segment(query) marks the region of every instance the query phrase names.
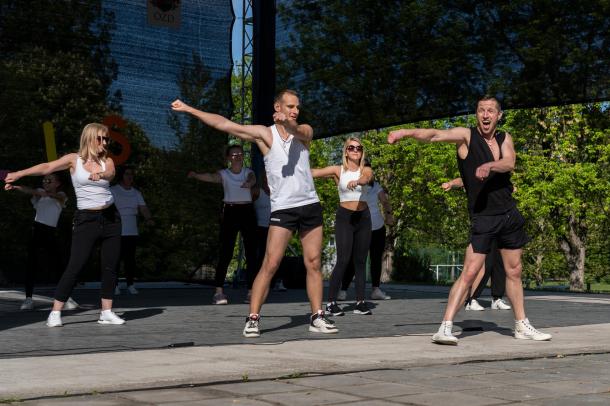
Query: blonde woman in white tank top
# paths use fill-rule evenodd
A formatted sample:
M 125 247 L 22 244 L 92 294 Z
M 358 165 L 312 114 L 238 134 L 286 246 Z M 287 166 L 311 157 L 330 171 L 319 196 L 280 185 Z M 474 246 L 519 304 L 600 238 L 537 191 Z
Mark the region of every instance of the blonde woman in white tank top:
M 366 261 L 371 235 L 371 220 L 366 198 L 368 191 L 368 185 L 373 178 L 373 173 L 370 167 L 364 166 L 365 158 L 365 151 L 359 138 L 350 137 L 344 142 L 342 157 L 342 165 L 335 165 L 317 169 L 312 169 L 313 178 L 332 178 L 337 185 L 340 199 L 340 204 L 336 212 L 335 231 L 335 238 L 337 249 L 337 261 L 332 273 L 330 282 L 326 312 L 334 316 L 343 316 L 344 312 L 336 301 L 341 285 L 344 274 L 353 259 L 356 281 L 356 303 L 353 310 L 354 314 L 370 315 L 372 313 L 365 301 L 365 293 Z
M 229 168 L 222 169 L 213 173 L 196 173 L 192 171 L 188 173 L 187 177 L 210 183 L 222 184 L 224 193 L 222 214 L 220 224 L 220 249 L 215 278 L 215 293 L 211 302 L 216 305 L 228 305 L 228 298 L 225 294 L 223 288 L 229 264 L 232 258 L 238 231 L 243 239 L 247 265 L 246 272 L 249 291 L 245 301 L 249 301 L 252 285 L 257 272 L 257 265 L 256 218 L 252 198 L 251 189 L 256 183 L 256 178 L 253 171 L 243 166 L 244 151 L 240 145 L 232 145 L 227 148 L 225 157 L 229 164 Z
M 79 152 L 68 154 L 54 161 L 44 163 L 19 171 L 7 174 L 5 189 L 10 189 L 13 183 L 25 176 L 41 176 L 63 170 L 69 169 L 77 198 L 77 209 L 75 213 L 70 260 L 58 284 L 52 309 L 46 323 L 50 327 L 62 327 L 61 312 L 76 282 L 78 275 L 85 265 L 96 243 L 101 242 L 102 287 L 101 292 L 101 312 L 98 324 L 123 324 L 125 321 L 112 312 L 112 307 L 117 265 L 120 253 L 120 244 L 121 226 L 120 217 L 113 203 L 113 198 L 109 188 L 109 182 L 114 177 L 115 169 L 112 159 L 107 156 L 107 146 L 109 141 L 108 128 L 102 124 L 90 123 L 84 127 L 80 140 Z
M 296 199 L 277 213 L 272 213 L 266 251 L 261 268 L 254 282 L 250 304 L 250 311 L 243 333 L 245 337 L 260 337 L 259 313 L 268 293 L 270 283 L 279 266 L 294 231 L 298 230 L 303 250 L 304 263 L 307 270 L 307 290 L 312 314 L 310 320 L 309 331 L 320 333 L 338 333 L 338 328 L 326 317 L 322 307 L 323 283 L 321 270 L 322 222 L 322 209 L 316 196 L 310 196 L 308 192 L 305 199 Z M 309 167 L 309 145 L 313 137 L 313 129 L 308 124 L 297 124 L 300 106 L 297 94 L 290 90 L 283 90 L 275 97 L 273 120 L 275 124 L 270 127 L 259 125 L 241 125 L 219 115 L 198 110 L 178 100 L 172 103 L 172 110 L 191 114 L 207 125 L 223 132 L 231 134 L 243 140 L 255 143 L 264 157 L 271 159 L 270 165 L 266 164 L 272 209 L 274 200 L 285 197 L 286 192 L 283 188 L 291 186 L 290 180 L 305 185 L 312 183 Z

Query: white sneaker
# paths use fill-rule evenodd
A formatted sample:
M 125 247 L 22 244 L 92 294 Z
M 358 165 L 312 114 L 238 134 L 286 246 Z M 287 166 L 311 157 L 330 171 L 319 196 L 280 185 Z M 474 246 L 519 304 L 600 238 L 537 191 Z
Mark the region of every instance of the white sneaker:
M 345 301 L 347 298 L 347 291 L 345 290 L 340 290 L 337 296 L 337 300 Z
M 139 293 L 137 289 L 136 289 L 134 285 L 129 285 L 128 288 L 128 292 L 133 295 L 137 295 Z
M 514 337 L 518 339 L 525 339 L 539 341 L 548 341 L 552 339 L 552 335 L 547 333 L 543 333 L 539 331 L 532 326 L 527 318 L 520 321 L 515 321 L 515 328 Z
M 100 317 L 98 321 L 99 324 L 103 324 L 120 325 L 124 324 L 126 321 L 118 316 L 113 312 L 110 310 L 105 310 L 100 313 Z
M 114 294 L 115 296 L 119 296 L 121 293 L 120 287 L 118 285 L 115 287 Z
M 458 340 L 452 333 L 452 322 L 448 321 L 443 321 L 440 326 L 438 331 L 432 337 L 432 342 L 439 344 L 446 345 L 458 345 Z
M 492 301 L 491 305 L 491 309 L 498 310 L 510 310 L 512 307 L 505 302 L 502 298 L 498 298 L 500 299 L 494 300 Z
M 247 338 L 255 338 L 260 336 L 260 327 L 259 329 L 260 315 L 253 315 L 246 318 L 246 324 L 243 331 L 243 336 Z
M 79 306 L 77 302 L 75 301 L 70 297 L 69 297 L 67 301 L 64 303 L 63 310 L 73 310 L 78 308 Z
M 378 287 L 376 287 L 372 290 L 371 295 L 371 299 L 376 300 L 388 300 L 392 298 L 389 296 L 383 291 Z
M 486 309 L 485 308 L 479 304 L 477 300 L 476 299 L 472 299 L 470 303 L 471 304 L 466 305 L 466 310 L 478 311 L 482 311 Z
M 34 308 L 34 303 L 32 298 L 30 297 L 26 297 L 26 298 L 23 302 L 20 307 L 20 310 L 33 310 Z
M 228 304 L 228 300 L 227 296 L 222 293 L 215 293 L 213 297 L 213 299 L 212 303 L 215 305 L 226 305 Z
M 338 333 L 338 329 L 331 320 L 326 317 L 324 313 L 318 313 L 311 316 L 311 321 L 309 327 L 309 332 L 315 332 L 327 334 L 331 334 Z
M 48 317 L 46 324 L 49 327 L 60 327 L 62 326 L 61 313 L 60 311 L 51 311 Z

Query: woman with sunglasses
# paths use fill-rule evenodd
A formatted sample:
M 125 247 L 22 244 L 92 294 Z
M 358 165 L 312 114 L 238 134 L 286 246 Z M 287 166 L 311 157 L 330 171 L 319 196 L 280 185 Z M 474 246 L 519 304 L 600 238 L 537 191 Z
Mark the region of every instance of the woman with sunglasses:
M 53 173 L 45 176 L 42 181 L 42 188 L 32 188 L 25 186 L 7 184 L 7 190 L 17 190 L 31 196 L 31 202 L 36 212 L 33 224 L 32 231 L 28 247 L 28 257 L 25 275 L 25 298 L 19 310 L 34 310 L 33 294 L 37 270 L 42 269 L 50 271 L 59 277 L 63 271 L 63 260 L 62 249 L 58 243 L 57 226 L 61 212 L 66 205 L 67 197 L 62 190 L 62 182 L 58 174 Z M 63 310 L 77 309 L 78 305 L 72 298 L 68 298 Z
M 356 304 L 353 313 L 367 315 L 373 314 L 365 301 L 365 283 L 366 263 L 371 237 L 371 219 L 369 210 L 366 200 L 368 185 L 373 179 L 373 173 L 370 167 L 365 167 L 365 154 L 360 140 L 355 137 L 350 137 L 344 142 L 342 164 L 319 169 L 312 169 L 313 178 L 326 177 L 333 178 L 337 185 L 340 203 L 336 213 L 335 230 L 335 238 L 337 250 L 337 261 L 331 276 L 326 312 L 334 316 L 341 316 L 345 314 L 336 301 L 342 282 L 344 274 L 351 261 L 353 261 L 356 281 Z
M 201 173 L 189 172 L 187 176 L 205 182 L 222 184 L 224 193 L 220 230 L 220 254 L 215 277 L 215 292 L 212 303 L 216 305 L 225 305 L 229 303 L 223 289 L 228 267 L 233 255 L 237 235 L 239 231 L 243 239 L 246 256 L 247 270 L 248 295 L 245 303 L 249 303 L 253 282 L 258 271 L 257 264 L 256 217 L 252 200 L 251 188 L 256 184 L 256 177 L 251 169 L 243 167 L 243 148 L 239 145 L 232 145 L 227 148 L 226 157 L 229 163 L 229 167 L 213 173 Z
M 13 183 L 25 176 L 45 176 L 58 171 L 69 169 L 77 201 L 77 208 L 74 218 L 70 259 L 56 289 L 52 310 L 47 320 L 47 327 L 62 327 L 61 311 L 69 297 L 78 275 L 85 266 L 97 242 L 101 242 L 101 266 L 102 270 L 101 297 L 101 312 L 98 323 L 103 324 L 122 324 L 126 322 L 112 311 L 113 295 L 116 277 L 116 268 L 120 255 L 121 220 L 109 188 L 109 182 L 114 177 L 115 169 L 112 159 L 107 156 L 108 128 L 102 124 L 90 123 L 84 127 L 80 139 L 80 147 L 78 152 L 65 155 L 57 160 L 41 164 L 19 171 L 7 174 L 5 189 L 13 188 Z

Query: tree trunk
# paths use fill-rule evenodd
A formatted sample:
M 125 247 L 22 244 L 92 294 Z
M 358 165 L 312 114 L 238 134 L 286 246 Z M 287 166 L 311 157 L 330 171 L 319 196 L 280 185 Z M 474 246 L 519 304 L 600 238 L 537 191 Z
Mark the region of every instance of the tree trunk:
M 566 258 L 570 272 L 570 291 L 584 291 L 584 276 L 585 270 L 586 248 L 585 244 L 586 238 L 586 230 L 582 225 L 572 214 L 569 218 L 567 235 L 564 235 L 560 244 Z

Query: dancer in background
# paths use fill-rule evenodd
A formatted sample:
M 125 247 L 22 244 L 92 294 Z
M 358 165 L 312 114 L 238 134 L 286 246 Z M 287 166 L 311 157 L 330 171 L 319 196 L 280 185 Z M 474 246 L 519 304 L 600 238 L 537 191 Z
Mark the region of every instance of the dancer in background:
M 216 268 L 215 285 L 215 292 L 212 303 L 216 305 L 225 305 L 229 302 L 223 288 L 229 264 L 232 259 L 238 232 L 242 235 L 246 257 L 249 298 L 254 278 L 257 261 L 256 250 L 256 217 L 253 206 L 251 188 L 255 185 L 256 181 L 254 173 L 251 169 L 243 167 L 244 152 L 240 145 L 232 145 L 227 148 L 225 156 L 229 163 L 229 168 L 220 170 L 214 173 L 201 173 L 189 172 L 187 176 L 204 182 L 222 184 L 224 193 L 223 202 L 223 208 L 220 227 L 220 257 Z
M 138 212 L 146 219 L 147 224 L 152 225 L 153 223 L 150 211 L 147 206 L 140 191 L 134 187 L 135 170 L 131 167 L 127 166 L 118 168 L 118 176 L 119 182 L 110 188 L 114 198 L 115 204 L 120 214 L 122 227 L 121 238 L 121 252 L 119 266 L 121 261 L 123 263 L 126 279 L 127 289 L 130 294 L 138 294 L 138 290 L 134 287 L 134 279 L 137 269 L 135 256 L 139 238 L 137 219 Z M 120 295 L 121 291 L 118 282 L 119 270 L 117 267 L 117 281 L 115 289 L 115 295 Z
M 388 300 L 392 298 L 380 289 L 383 255 L 386 242 L 386 225 L 390 226 L 394 224 L 394 220 L 388 193 L 377 181 L 373 180 L 369 185 L 370 188 L 365 197 L 371 216 L 371 240 L 369 248 L 370 268 L 372 287 L 370 298 L 374 300 Z M 355 274 L 354 266 L 352 261 L 345 272 L 341 289 L 337 297 L 338 300 L 346 300 L 347 296 L 347 291 Z M 380 208 L 380 203 L 383 208 L 383 216 Z M 366 162 L 365 166 L 370 167 L 370 163 Z
M 6 190 L 16 190 L 32 196 L 31 202 L 36 212 L 30 240 L 28 247 L 28 258 L 25 276 L 25 299 L 19 309 L 23 310 L 34 310 L 33 295 L 37 270 L 43 269 L 60 277 L 64 267 L 62 249 L 58 241 L 57 226 L 62 210 L 66 207 L 67 197 L 62 189 L 63 185 L 58 173 L 52 173 L 45 176 L 42 181 L 42 188 L 35 189 L 25 186 L 6 184 Z M 79 306 L 72 298 L 68 298 L 62 309 L 71 311 Z
M 360 140 L 355 137 L 348 137 L 344 144 L 342 154 L 342 164 L 312 170 L 312 177 L 331 177 L 337 185 L 340 203 L 336 213 L 335 230 L 335 238 L 337 249 L 337 261 L 331 275 L 326 311 L 334 316 L 343 316 L 344 312 L 336 301 L 346 270 L 353 261 L 356 280 L 356 304 L 353 312 L 357 314 L 368 315 L 372 313 L 365 301 L 366 262 L 371 238 L 371 218 L 366 197 L 369 191 L 368 185 L 373 179 L 372 168 L 364 166 L 364 161 L 365 152 Z
M 69 262 L 58 284 L 52 309 L 46 323 L 50 327 L 62 327 L 61 311 L 69 297 L 78 275 L 85 266 L 97 242 L 101 242 L 101 272 L 102 276 L 101 291 L 101 311 L 98 324 L 122 324 L 126 322 L 112 311 L 113 295 L 116 279 L 116 269 L 120 253 L 120 245 L 121 225 L 120 216 L 115 206 L 109 183 L 114 178 L 115 168 L 112 159 L 107 156 L 107 146 L 109 141 L 108 128 L 102 124 L 90 123 L 84 127 L 80 139 L 79 152 L 66 155 L 57 160 L 41 164 L 19 171 L 7 174 L 5 181 L 5 189 L 11 189 L 16 181 L 25 176 L 44 176 L 69 168 L 77 201 L 77 209 L 75 213 L 72 237 L 71 252 Z

